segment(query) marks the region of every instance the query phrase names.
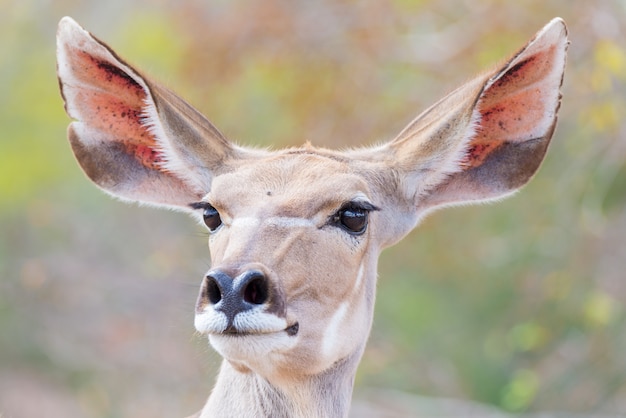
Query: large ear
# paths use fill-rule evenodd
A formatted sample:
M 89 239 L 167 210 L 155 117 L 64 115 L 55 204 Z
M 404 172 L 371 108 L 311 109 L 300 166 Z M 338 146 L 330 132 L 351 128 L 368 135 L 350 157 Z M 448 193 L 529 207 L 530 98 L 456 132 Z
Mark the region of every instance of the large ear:
M 470 81 L 424 112 L 405 128 L 396 139 L 384 146 L 387 156 L 384 163 L 398 172 L 402 188 L 408 199 L 426 210 L 443 205 L 497 199 L 513 192 L 528 182 L 541 163 L 555 128 L 561 96 L 560 92 L 566 59 L 567 31 L 563 20 L 556 18 L 549 23 L 524 47 L 503 65 Z
M 223 167 L 224 163 L 238 152 L 210 122 L 188 104 L 168 90 L 149 80 L 123 61 L 108 47 L 82 28 L 68 16 L 60 21 L 57 36 L 57 66 L 59 82 L 68 115 L 75 120 L 69 126 L 68 135 L 73 150 L 79 163 L 89 178 L 110 194 L 128 200 L 185 208 L 189 203 L 198 201 L 208 190 L 212 176 Z

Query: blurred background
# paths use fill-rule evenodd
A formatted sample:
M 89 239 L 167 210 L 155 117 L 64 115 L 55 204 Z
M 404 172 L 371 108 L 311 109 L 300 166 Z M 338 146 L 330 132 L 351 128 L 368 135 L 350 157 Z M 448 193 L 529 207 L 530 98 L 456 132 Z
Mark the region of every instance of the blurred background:
M 174 417 L 194 413 L 205 402 L 221 359 L 193 329 L 193 308 L 200 280 L 210 264 L 204 230 L 184 215 L 121 204 L 104 195 L 88 182 L 73 159 L 65 134 L 67 123 L 55 76 L 55 32 L 58 19 L 67 14 L 115 48 L 119 54 L 176 91 L 205 113 L 228 137 L 245 144 L 280 147 L 310 142 L 324 147 L 354 146 L 392 138 L 419 112 L 472 75 L 512 53 L 554 16 L 562 16 L 569 25 L 571 43 L 558 128 L 544 165 L 530 185 L 514 197 L 494 205 L 451 209 L 433 215 L 401 243 L 382 254 L 375 324 L 356 380 L 355 403 L 366 402 L 380 389 L 429 398 L 449 398 L 482 403 L 513 413 L 552 411 L 581 415 L 626 413 L 626 49 L 626 2 L 622 0 L 439 1 L 429 0 L 331 1 L 157 1 L 0 0 L 0 416 L 5 417 Z

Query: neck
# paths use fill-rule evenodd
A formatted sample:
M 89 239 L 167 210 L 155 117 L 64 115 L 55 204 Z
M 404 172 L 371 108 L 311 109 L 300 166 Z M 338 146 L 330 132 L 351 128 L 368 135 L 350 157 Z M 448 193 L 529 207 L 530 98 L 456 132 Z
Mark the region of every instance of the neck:
M 347 417 L 352 394 L 354 375 L 361 355 L 360 351 L 337 363 L 328 370 L 318 375 L 302 377 L 279 385 L 273 384 L 261 376 L 251 371 L 242 372 L 233 367 L 228 361 L 224 360 L 214 388 L 210 397 L 199 417 L 289 417 L 302 418 L 325 417 Z

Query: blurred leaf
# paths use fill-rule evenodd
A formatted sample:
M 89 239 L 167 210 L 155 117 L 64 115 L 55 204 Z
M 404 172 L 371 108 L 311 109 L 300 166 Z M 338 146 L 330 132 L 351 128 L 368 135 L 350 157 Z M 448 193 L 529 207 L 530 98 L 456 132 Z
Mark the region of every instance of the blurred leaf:
M 543 346 L 546 344 L 549 338 L 550 334 L 549 330 L 533 322 L 527 322 L 517 325 L 510 330 L 508 334 L 507 339 L 511 347 L 515 350 L 524 352 L 534 350 Z
M 584 317 L 587 324 L 592 327 L 606 327 L 615 317 L 617 313 L 617 304 L 609 295 L 603 292 L 596 291 L 596 292 L 590 294 L 583 308 Z
M 530 370 L 523 369 L 516 371 L 511 380 L 503 389 L 502 394 L 502 406 L 508 410 L 511 411 L 517 412 L 526 410 L 532 403 L 536 395 L 539 388 L 539 379 L 535 373 Z
M 626 49 L 609 40 L 603 40 L 598 43 L 594 52 L 594 59 L 598 66 L 608 71 L 612 75 L 626 81 Z

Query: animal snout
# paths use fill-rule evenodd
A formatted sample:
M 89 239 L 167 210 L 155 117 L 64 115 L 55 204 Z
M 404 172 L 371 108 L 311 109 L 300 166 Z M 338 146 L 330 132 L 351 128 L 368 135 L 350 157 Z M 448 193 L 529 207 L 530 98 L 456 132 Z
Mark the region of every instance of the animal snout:
M 208 272 L 204 279 L 196 307 L 197 312 L 202 312 L 207 305 L 212 305 L 215 310 L 226 315 L 228 327 L 232 326 L 235 317 L 240 313 L 260 307 L 267 311 L 280 311 L 280 301 L 275 287 L 265 273 L 258 269 L 250 269 L 244 271 L 235 277 L 230 276 L 225 270 L 215 269 Z

